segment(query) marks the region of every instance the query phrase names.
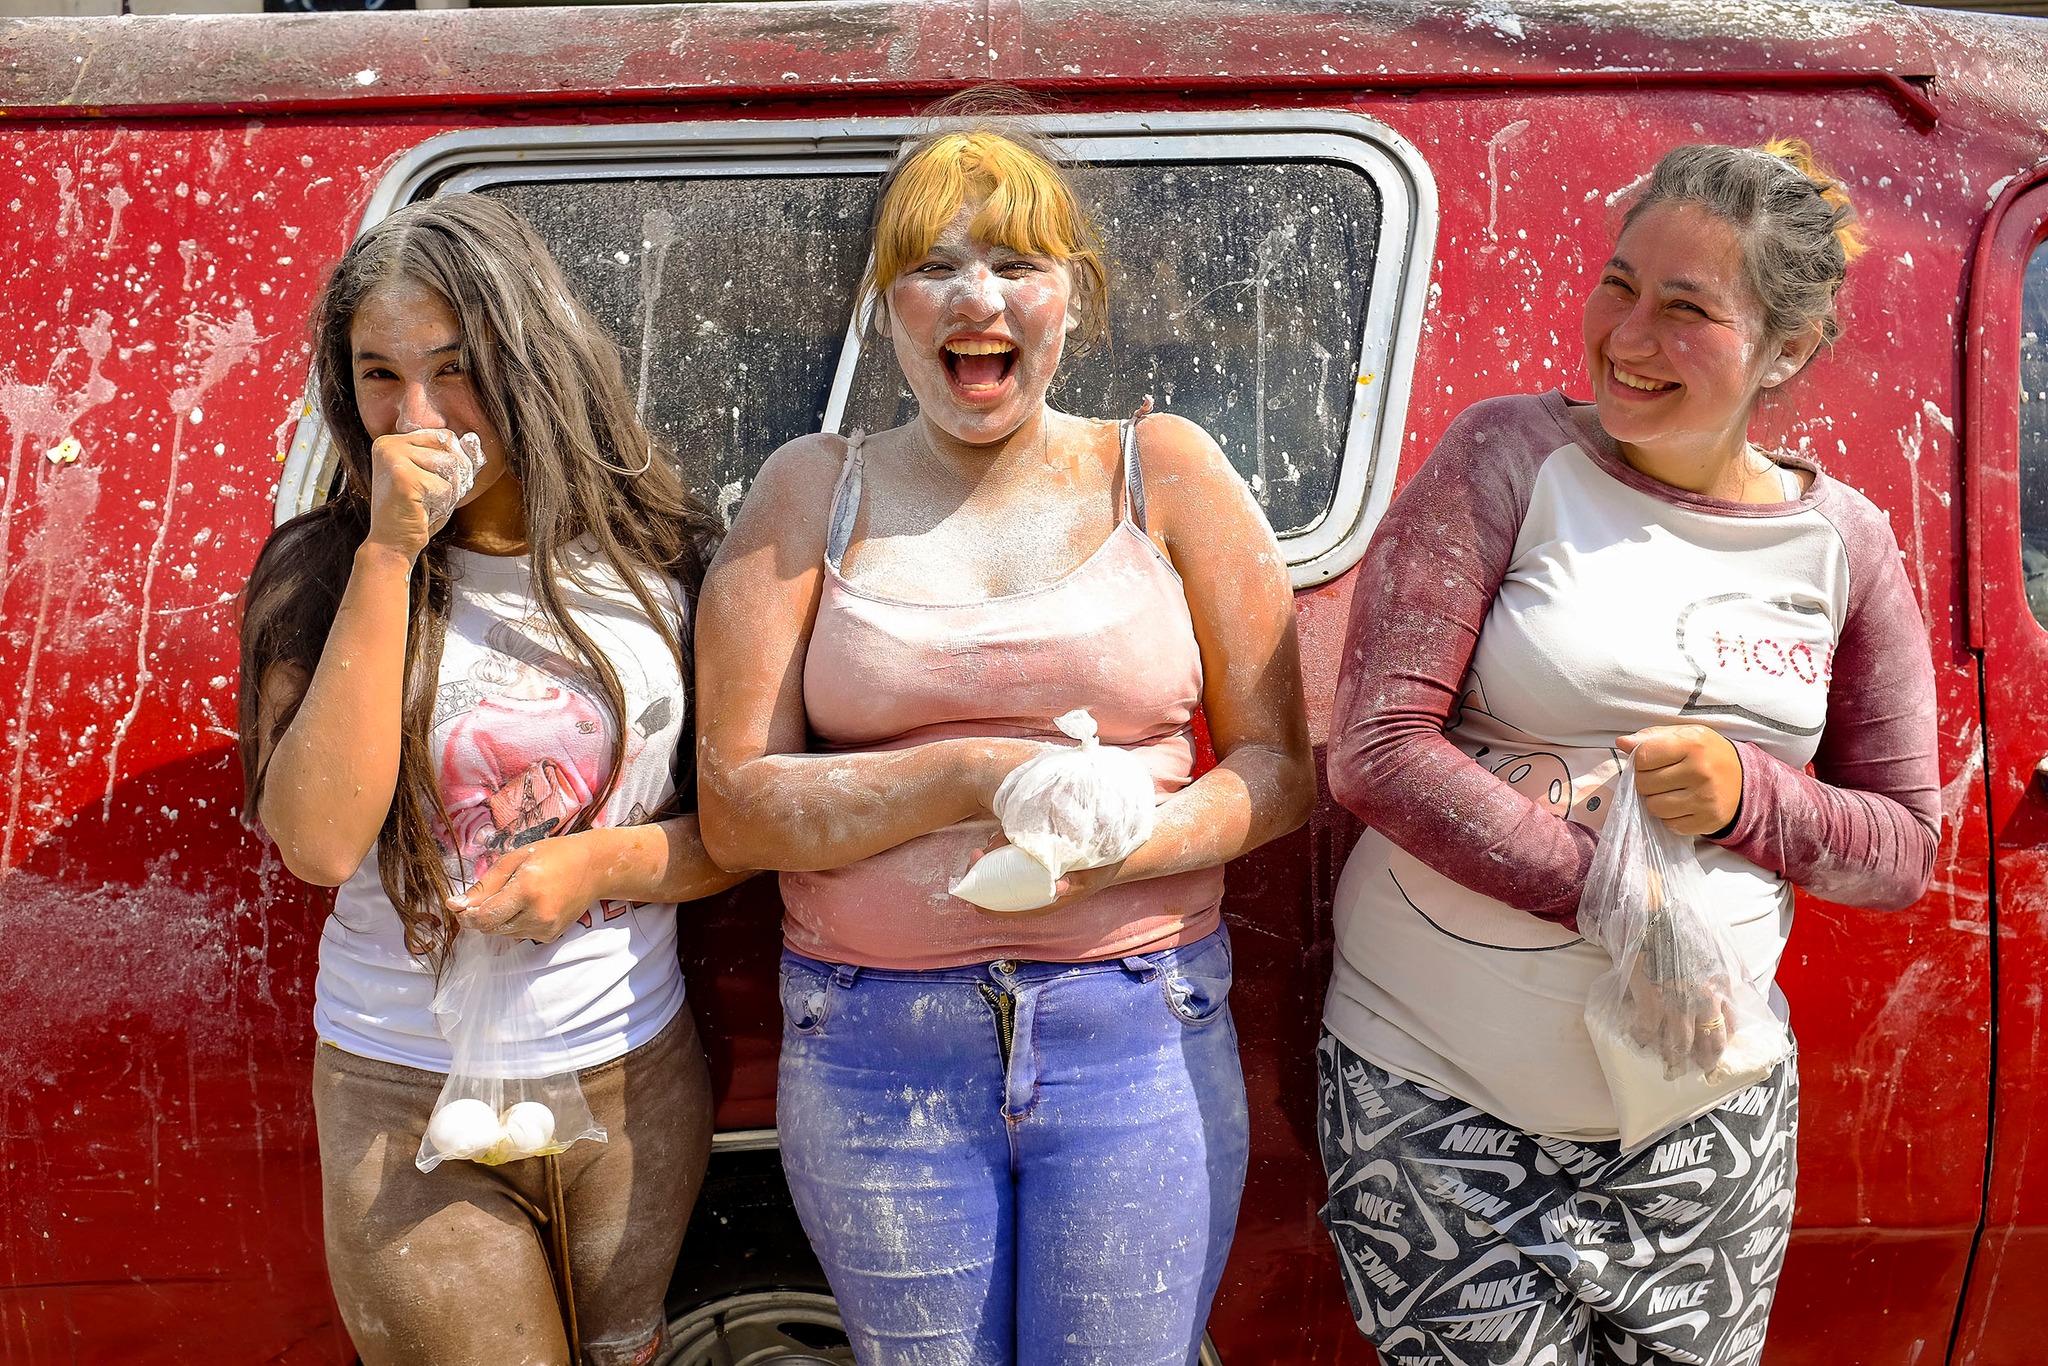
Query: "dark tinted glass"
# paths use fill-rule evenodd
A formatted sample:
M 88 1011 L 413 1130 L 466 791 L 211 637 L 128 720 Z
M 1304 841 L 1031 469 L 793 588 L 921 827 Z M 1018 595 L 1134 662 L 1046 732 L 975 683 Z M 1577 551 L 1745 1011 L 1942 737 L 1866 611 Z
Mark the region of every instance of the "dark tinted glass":
M 2029 603 L 2036 618 L 2048 625 L 2048 243 L 2035 249 L 2028 264 L 2023 292 L 2020 367 L 2019 475 L 2023 578 Z
M 1327 163 L 1117 163 L 1077 169 L 1075 179 L 1097 218 L 1112 265 L 1111 340 L 1064 365 L 1051 399 L 1065 410 L 1101 417 L 1127 414 L 1144 397 L 1207 428 L 1251 486 L 1281 535 L 1310 527 L 1331 504 L 1351 411 L 1381 205 L 1371 182 L 1355 168 Z M 862 266 L 877 177 L 868 174 L 539 181 L 490 188 L 531 220 L 593 311 L 619 341 L 651 429 L 675 450 L 689 482 L 728 517 L 765 456 L 781 443 L 820 426 Z M 871 336 L 856 373 L 845 425 L 877 430 L 905 420 L 913 409 L 886 341 Z
M 649 428 L 677 454 L 686 479 L 729 520 L 760 464 L 780 443 L 819 429 L 868 248 L 868 226 L 878 177 L 870 173 L 757 177 L 656 178 L 504 184 L 489 189 L 531 221 L 593 312 L 620 344 Z
M 1362 171 L 1335 163 L 1113 163 L 1077 169 L 1074 178 L 1096 216 L 1113 270 L 1109 343 L 1064 364 L 1051 396 L 1056 407 L 1089 416 L 1122 416 L 1149 394 L 1158 408 L 1184 416 L 1207 429 L 1250 485 L 1281 535 L 1311 526 L 1331 504 L 1356 388 L 1359 350 L 1379 229 L 1380 197 Z M 857 371 L 846 424 L 876 430 L 904 421 L 913 409 L 887 341 L 871 335 Z

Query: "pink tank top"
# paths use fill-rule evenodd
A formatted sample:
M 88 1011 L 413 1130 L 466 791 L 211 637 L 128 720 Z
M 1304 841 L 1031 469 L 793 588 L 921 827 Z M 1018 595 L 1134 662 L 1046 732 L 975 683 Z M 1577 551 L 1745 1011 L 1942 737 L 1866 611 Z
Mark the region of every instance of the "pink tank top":
M 1102 545 L 1070 573 L 1041 587 L 970 603 L 929 605 L 877 596 L 847 582 L 839 568 L 858 513 L 864 464 L 859 435 L 850 440 L 829 526 L 823 589 L 804 666 L 806 715 L 820 751 L 885 751 L 966 735 L 1064 739 L 1052 719 L 1079 706 L 1092 711 L 1103 742 L 1123 746 L 1148 763 L 1162 799 L 1190 782 L 1195 752 L 1191 721 L 1203 693 L 1200 655 L 1180 577 L 1143 530 L 1144 502 L 1134 423 L 1125 423 L 1119 522 Z M 1219 866 L 1117 886 L 1055 911 L 992 913 L 949 895 L 947 889 L 998 829 L 991 816 L 942 829 L 836 870 L 781 873 L 786 943 L 797 952 L 820 960 L 881 968 L 928 969 L 999 960 L 1084 961 L 1143 953 L 1200 939 L 1217 927 L 1224 874 Z

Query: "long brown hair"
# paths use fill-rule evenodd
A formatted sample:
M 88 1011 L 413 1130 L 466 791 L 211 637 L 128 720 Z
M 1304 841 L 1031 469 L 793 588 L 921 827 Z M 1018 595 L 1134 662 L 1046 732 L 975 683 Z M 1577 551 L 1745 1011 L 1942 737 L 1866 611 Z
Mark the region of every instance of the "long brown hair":
M 686 623 L 720 525 L 640 424 L 617 349 L 572 294 L 542 242 L 516 213 L 486 196 L 460 193 L 402 208 L 356 239 L 328 280 L 310 320 L 321 414 L 339 452 L 342 485 L 329 502 L 276 528 L 264 546 L 243 595 L 238 720 L 247 819 L 258 809 L 265 776 L 259 760 L 259 688 L 268 668 L 283 663 L 310 677 L 318 663 L 357 549 L 370 528 L 371 440 L 357 410 L 350 331 L 357 311 L 371 292 L 402 279 L 444 298 L 461 323 L 463 360 L 482 408 L 502 438 L 510 471 L 521 483 L 533 590 L 541 613 L 588 670 L 611 720 L 612 756 L 604 783 L 561 834 L 587 828 L 615 790 L 622 769 L 625 699 L 615 668 L 565 608 L 561 578 L 590 587 L 566 546 L 581 539 L 628 587 L 674 657 L 687 696 L 692 674 Z M 403 921 L 407 950 L 439 968 L 453 933 L 442 900 L 453 891 L 435 830 L 449 828 L 429 746 L 451 591 L 447 551 L 453 530 L 444 526 L 421 554 L 412 573 L 398 781 L 376 845 L 383 888 Z M 667 576 L 680 585 L 683 602 L 659 603 L 648 581 Z M 274 743 L 296 715 L 297 701 L 278 715 L 268 738 Z M 687 790 L 690 747 L 684 746 L 677 793 Z

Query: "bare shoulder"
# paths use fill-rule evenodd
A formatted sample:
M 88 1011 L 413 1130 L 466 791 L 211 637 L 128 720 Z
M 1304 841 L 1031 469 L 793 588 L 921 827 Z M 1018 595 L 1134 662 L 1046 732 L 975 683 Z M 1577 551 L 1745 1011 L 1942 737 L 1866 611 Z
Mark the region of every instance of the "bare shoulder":
M 743 507 L 751 507 L 757 500 L 804 502 L 821 487 L 829 494 L 843 468 L 849 444 L 847 437 L 829 433 L 812 433 L 793 439 L 780 447 L 768 457 L 753 481 Z M 781 511 L 794 511 L 789 506 Z
M 1156 469 L 1162 476 L 1183 477 L 1211 477 L 1232 473 L 1227 459 L 1205 429 L 1185 418 L 1173 414 L 1159 413 L 1142 418 L 1137 427 L 1140 457 L 1149 476 Z
M 720 559 L 731 558 L 726 552 L 755 547 L 765 542 L 815 541 L 822 546 L 832 493 L 845 461 L 848 439 L 834 434 L 814 433 L 793 439 L 771 454 L 751 483 L 727 537 Z
M 1178 528 L 1226 525 L 1248 519 L 1265 524 L 1246 484 L 1205 429 L 1186 419 L 1166 413 L 1144 418 L 1137 429 L 1149 521 L 1171 539 Z

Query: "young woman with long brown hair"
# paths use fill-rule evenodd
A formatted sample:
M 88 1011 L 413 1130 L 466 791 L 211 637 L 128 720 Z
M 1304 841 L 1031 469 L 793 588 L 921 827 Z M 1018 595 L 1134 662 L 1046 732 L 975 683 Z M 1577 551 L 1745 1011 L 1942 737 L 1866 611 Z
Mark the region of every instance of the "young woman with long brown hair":
M 342 487 L 330 502 L 277 528 L 258 560 L 244 597 L 240 725 L 249 806 L 297 877 L 340 889 L 321 939 L 313 1074 L 330 1272 L 344 1319 L 365 1362 L 449 1365 L 647 1361 L 662 1337 L 662 1298 L 708 1155 L 711 1089 L 676 959 L 674 906 L 735 882 L 706 858 L 694 815 L 678 814 L 678 754 L 688 768 L 690 611 L 716 525 L 649 441 L 624 382 L 617 352 L 574 298 L 536 235 L 508 209 L 483 196 L 455 195 L 402 209 L 357 239 L 330 278 L 313 318 L 322 413 L 341 457 Z M 566 1047 L 608 1141 L 494 1167 L 454 1160 L 423 1174 L 413 1160 L 451 1058 L 429 1005 L 456 934 L 509 938 L 545 1015 L 528 1026 Z

